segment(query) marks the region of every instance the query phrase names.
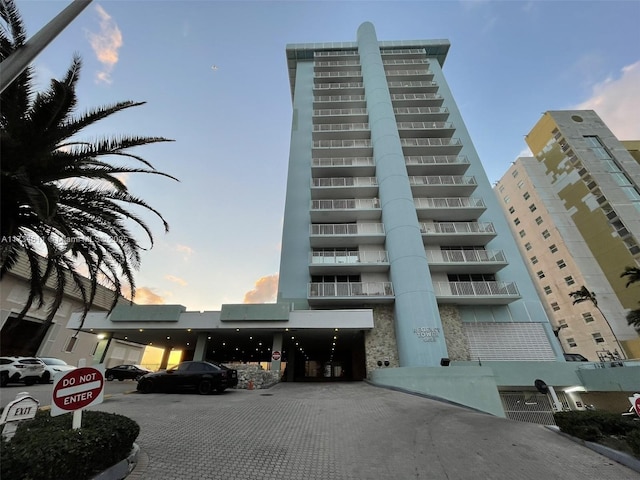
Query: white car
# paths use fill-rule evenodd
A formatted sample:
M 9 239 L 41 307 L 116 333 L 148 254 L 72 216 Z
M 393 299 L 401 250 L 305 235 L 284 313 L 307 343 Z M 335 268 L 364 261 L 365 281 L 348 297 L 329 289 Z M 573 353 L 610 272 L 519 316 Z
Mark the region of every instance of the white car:
M 42 380 L 43 375 L 45 375 L 45 364 L 40 360 L 33 357 L 0 357 L 0 386 L 4 387 L 9 383 L 24 383 L 28 386 L 32 385 Z
M 55 375 L 61 372 L 65 372 L 76 369 L 77 367 L 68 364 L 64 361 L 60 359 L 49 357 L 38 357 L 38 359 L 44 363 L 45 367 L 45 372 L 41 378 L 39 383 L 49 383 L 53 382 Z

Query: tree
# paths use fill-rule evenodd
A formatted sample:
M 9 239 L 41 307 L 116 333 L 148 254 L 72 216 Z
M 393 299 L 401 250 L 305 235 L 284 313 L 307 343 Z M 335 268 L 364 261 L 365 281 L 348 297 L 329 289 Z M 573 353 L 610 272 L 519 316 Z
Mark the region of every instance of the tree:
M 626 266 L 624 272 L 619 276 L 623 277 L 627 277 L 626 289 L 627 288 L 634 283 L 640 282 L 640 268 L 634 267 Z M 626 318 L 628 325 L 632 326 L 640 333 L 640 309 L 635 310 L 631 310 L 627 313 Z
M 0 278 L 11 271 L 20 257 L 26 257 L 29 267 L 29 296 L 18 318 L 22 319 L 32 307 L 43 308 L 45 286 L 51 286 L 54 292 L 41 333 L 44 335 L 63 299 L 65 288 L 74 287 L 82 298 L 84 316 L 91 309 L 99 284 L 105 285 L 113 291 L 112 310 L 122 297 L 123 287 L 130 287 L 132 298 L 135 293 L 134 271 L 139 267 L 142 244 L 132 235 L 131 227 L 140 227 L 152 247 L 153 239 L 150 227 L 129 207 L 137 207 L 150 212 L 161 220 L 166 232 L 169 226 L 162 215 L 143 200 L 131 194 L 119 175 L 133 173 L 148 173 L 176 179 L 170 175 L 155 170 L 149 162 L 130 150 L 138 146 L 173 141 L 166 138 L 126 135 L 88 140 L 78 138 L 77 133 L 99 121 L 121 111 L 142 105 L 146 102 L 125 101 L 92 109 L 79 115 L 74 114 L 77 105 L 76 88 L 82 64 L 79 56 L 74 55 L 70 66 L 62 80 L 52 79 L 48 89 L 34 94 L 32 66 L 24 71 L 0 96 L 1 217 Z M 25 44 L 26 36 L 22 20 L 13 0 L 1 0 L 0 15 L 7 28 L 0 28 L 0 62 Z M 133 166 L 111 163 L 116 158 L 136 162 Z

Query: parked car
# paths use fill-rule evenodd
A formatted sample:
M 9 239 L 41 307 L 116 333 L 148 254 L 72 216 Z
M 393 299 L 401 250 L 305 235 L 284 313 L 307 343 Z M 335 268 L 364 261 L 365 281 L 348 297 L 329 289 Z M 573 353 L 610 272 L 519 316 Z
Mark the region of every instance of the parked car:
M 588 362 L 589 360 L 582 355 L 581 354 L 571 353 L 564 353 L 564 357 L 565 361 L 570 362 Z
M 109 381 L 116 380 L 122 381 L 126 379 L 138 380 L 148 373 L 152 373 L 152 371 L 139 365 L 127 364 L 111 367 L 105 370 L 105 378 Z
M 217 363 L 205 361 L 186 361 L 170 369 L 148 374 L 140 379 L 137 386 L 137 390 L 143 393 L 181 391 L 195 391 L 200 394 L 207 394 L 213 391 L 221 392 L 230 387 L 236 386 L 238 382 L 237 371 Z
M 40 361 L 44 363 L 45 368 L 45 372 L 40 379 L 40 383 L 49 383 L 53 382 L 55 375 L 61 372 L 66 372 L 74 369 L 78 367 L 67 364 L 64 360 L 50 357 L 37 357 Z
M 0 357 L 0 386 L 3 387 L 10 383 L 23 383 L 28 386 L 30 386 L 40 381 L 45 373 L 45 366 L 43 362 L 36 358 L 32 357 Z

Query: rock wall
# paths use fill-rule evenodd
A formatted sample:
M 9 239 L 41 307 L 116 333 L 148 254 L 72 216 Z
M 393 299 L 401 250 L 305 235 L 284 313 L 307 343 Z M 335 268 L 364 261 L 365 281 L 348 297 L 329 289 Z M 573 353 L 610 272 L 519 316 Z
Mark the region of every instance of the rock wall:
M 464 331 L 462 321 L 457 307 L 453 305 L 439 305 L 439 310 L 449 358 L 452 361 L 465 361 L 470 360 L 470 349 L 467 337 Z
M 389 367 L 398 367 L 399 363 L 394 321 L 395 321 L 394 309 L 394 305 L 375 305 L 367 307 L 373 310 L 374 329 L 365 333 L 365 352 L 367 377 L 370 377 L 370 372 L 381 367 L 376 364 L 379 361 L 389 360 Z
M 271 371 L 262 369 L 259 365 L 249 364 L 226 364 L 228 367 L 236 369 L 238 373 L 238 384 L 236 388 L 241 389 L 248 389 L 251 381 L 253 389 L 263 389 L 268 388 L 280 382 L 281 376 L 281 371 Z

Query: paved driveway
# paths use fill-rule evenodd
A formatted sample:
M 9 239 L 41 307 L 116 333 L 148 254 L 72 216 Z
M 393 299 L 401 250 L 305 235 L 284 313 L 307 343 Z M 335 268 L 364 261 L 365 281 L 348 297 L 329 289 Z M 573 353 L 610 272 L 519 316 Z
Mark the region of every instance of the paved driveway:
M 200 396 L 189 394 L 122 394 L 109 398 L 95 409 L 127 415 L 140 423 L 141 433 L 137 441 L 143 453 L 142 460 L 129 479 L 314 480 L 407 480 L 411 479 L 450 480 L 550 480 L 625 480 L 640 479 L 639 474 L 541 426 L 500 419 L 417 396 L 375 387 L 365 383 L 312 384 L 283 383 L 267 390 L 231 390 L 219 395 Z

